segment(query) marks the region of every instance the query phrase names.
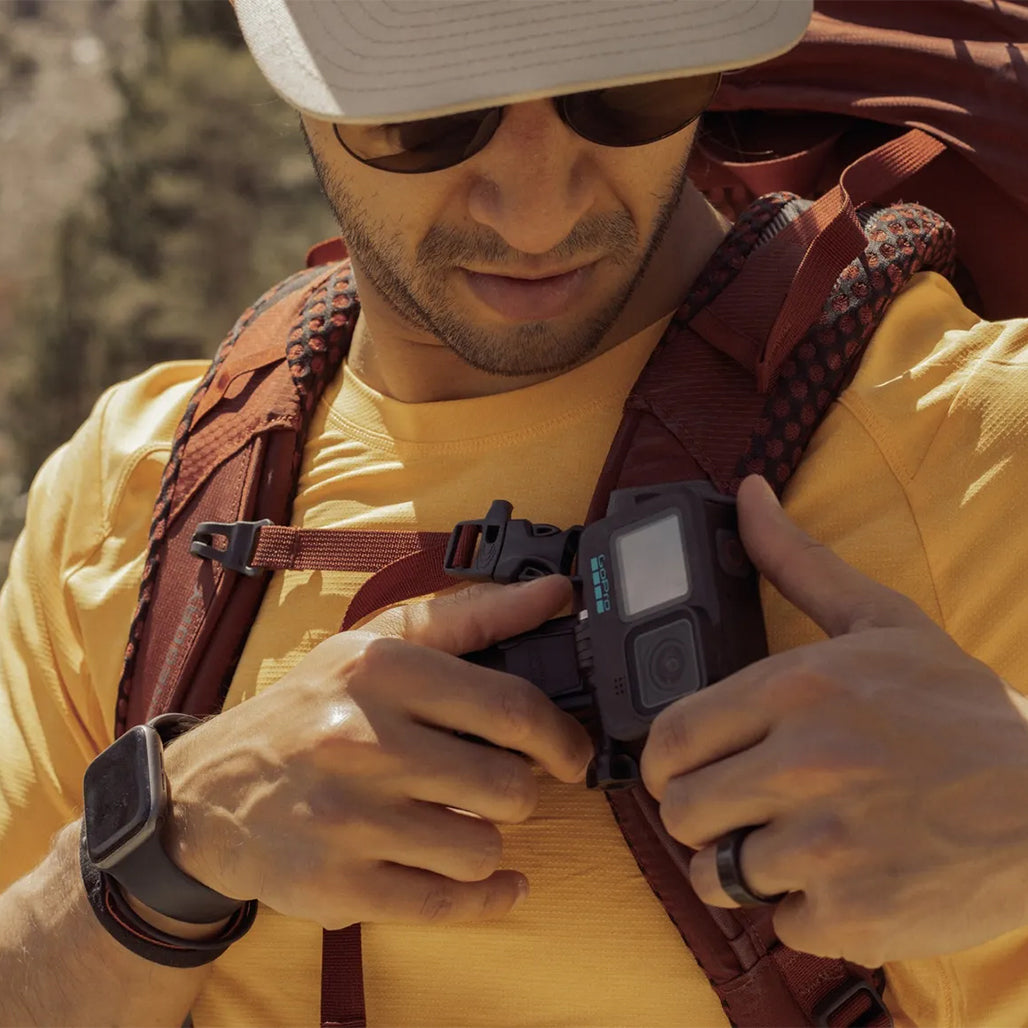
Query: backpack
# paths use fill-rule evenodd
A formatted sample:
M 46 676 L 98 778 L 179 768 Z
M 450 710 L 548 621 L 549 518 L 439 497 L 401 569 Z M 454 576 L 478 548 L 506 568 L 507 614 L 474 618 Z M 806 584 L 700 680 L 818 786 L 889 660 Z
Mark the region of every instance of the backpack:
M 726 74 L 699 133 L 690 164 L 691 178 L 730 219 L 754 197 L 781 189 L 815 199 L 837 183 L 841 170 L 859 155 L 909 129 L 921 128 L 947 144 L 944 152 L 903 182 L 902 194 L 880 191 L 866 199 L 893 203 L 899 195 L 943 212 L 957 233 L 959 265 L 954 282 L 967 306 L 991 321 L 1028 314 L 1028 277 L 1024 276 L 1022 254 L 1028 228 L 1028 3 L 994 0 L 817 0 L 808 31 L 796 47 L 772 61 Z
M 436 533 L 395 533 L 291 529 L 287 525 L 307 427 L 318 399 L 343 362 L 359 305 L 339 241 L 312 252 L 313 266 L 283 282 L 245 312 L 219 350 L 180 422 L 155 508 L 149 547 L 119 688 L 115 733 L 170 709 L 204 716 L 220 709 L 267 579 L 266 570 L 285 567 L 361 570 L 373 573 L 351 602 L 342 630 L 383 605 L 453 585 L 442 569 L 447 536 Z M 921 132 L 892 141 L 847 170 L 836 188 L 814 204 L 787 193 L 762 197 L 744 212 L 709 262 L 631 391 L 588 511 L 588 522 L 604 515 L 611 489 L 707 477 L 722 491 L 733 492 L 746 473 L 761 472 L 781 493 L 821 418 L 852 376 L 879 320 L 913 273 L 930 268 L 948 275 L 954 264 L 953 231 L 941 217 L 919 205 L 861 206 L 867 193 L 934 159 L 943 146 Z M 705 906 L 692 892 L 687 875 L 689 851 L 665 833 L 654 800 L 640 786 L 608 795 L 615 816 L 646 878 L 716 990 L 733 1025 L 889 1025 L 880 971 L 791 951 L 774 938 L 771 909 L 729 910 Z M 324 934 L 322 1024 L 364 1025 L 359 926 Z

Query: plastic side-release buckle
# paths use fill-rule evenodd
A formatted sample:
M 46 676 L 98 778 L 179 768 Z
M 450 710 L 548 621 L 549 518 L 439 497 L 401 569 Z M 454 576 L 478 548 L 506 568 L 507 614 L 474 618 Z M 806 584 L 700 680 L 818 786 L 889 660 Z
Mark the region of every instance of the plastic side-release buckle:
M 452 529 L 444 560 L 445 573 L 455 577 L 509 583 L 553 574 L 570 575 L 583 526 L 577 525 L 563 531 L 553 525 L 533 523 L 524 519 L 511 519 L 512 504 L 503 500 L 494 500 L 485 518 L 460 522 Z
M 205 522 L 198 525 L 190 542 L 190 553 L 200 558 L 221 563 L 225 568 L 251 577 L 260 574 L 262 569 L 250 565 L 256 546 L 258 534 L 261 528 L 274 524 L 269 518 L 256 521 L 239 521 L 232 523 Z M 215 539 L 224 539 L 226 544 L 222 547 L 215 545 Z
M 813 1012 L 813 1023 L 820 1028 L 865 1028 L 865 1026 L 879 1026 L 892 1028 L 894 1022 L 881 994 L 869 980 L 855 978 L 845 983 L 816 1006 Z M 840 1019 L 840 1015 L 844 1013 L 844 1008 L 850 1006 L 852 1001 L 863 993 L 868 1005 L 867 1009 L 848 1010 L 844 1019 Z

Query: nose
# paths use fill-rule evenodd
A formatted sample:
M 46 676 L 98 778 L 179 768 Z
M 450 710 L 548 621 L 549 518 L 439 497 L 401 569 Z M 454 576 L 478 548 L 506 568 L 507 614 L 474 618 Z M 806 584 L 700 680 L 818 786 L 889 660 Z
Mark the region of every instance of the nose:
M 563 241 L 594 202 L 597 186 L 595 169 L 588 153 L 589 145 L 562 122 L 550 99 L 508 105 L 492 140 L 467 166 L 474 176 L 468 195 L 469 217 L 499 234 L 513 248 L 525 254 L 545 254 Z

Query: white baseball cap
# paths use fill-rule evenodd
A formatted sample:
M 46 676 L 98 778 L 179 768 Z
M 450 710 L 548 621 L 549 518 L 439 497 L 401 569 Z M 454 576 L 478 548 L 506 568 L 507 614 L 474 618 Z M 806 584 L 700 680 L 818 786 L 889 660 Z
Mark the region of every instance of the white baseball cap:
M 812 0 L 235 0 L 238 19 L 249 49 L 272 87 L 291 105 L 314 117 L 335 122 L 399 122 L 585 90 L 735 69 L 769 59 L 790 49 L 804 33 L 811 16 Z

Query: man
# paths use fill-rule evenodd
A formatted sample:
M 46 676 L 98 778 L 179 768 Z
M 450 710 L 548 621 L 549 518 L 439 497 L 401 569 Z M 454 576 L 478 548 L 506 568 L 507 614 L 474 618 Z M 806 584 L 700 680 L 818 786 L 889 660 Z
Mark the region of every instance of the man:
M 40 473 L 2 604 L 0 818 L 5 892 L 0 897 L 0 1021 L 181 1024 L 313 1023 L 318 1016 L 321 930 L 361 922 L 370 1024 L 721 1024 L 725 1014 L 633 862 L 601 796 L 581 786 L 591 747 L 583 730 L 526 682 L 469 665 L 454 657 L 537 625 L 568 603 L 568 583 L 555 577 L 516 587 L 478 587 L 381 613 L 355 632 L 335 633 L 362 576 L 287 571 L 272 580 L 221 714 L 178 739 L 165 755 L 172 802 L 164 850 L 180 869 L 224 899 L 262 901 L 253 930 L 208 966 L 169 968 L 114 940 L 81 889 L 78 844 L 82 774 L 109 744 L 121 656 L 146 547 L 146 528 L 174 429 L 204 367 L 167 364 L 107 393 L 81 431 Z M 293 522 L 308 527 L 445 530 L 502 495 L 533 521 L 580 522 L 629 389 L 727 227 L 684 179 L 685 160 L 718 71 L 767 58 L 796 41 L 810 12 L 805 4 L 312 4 L 238 0 L 240 23 L 264 74 L 301 111 L 310 149 L 352 256 L 361 309 L 345 370 L 318 409 L 304 456 Z M 892 307 L 854 381 L 819 431 L 787 497 L 790 513 L 842 556 L 811 544 L 755 479 L 739 494 L 743 539 L 769 583 L 765 613 L 774 656 L 668 709 L 653 725 L 642 773 L 672 834 L 699 850 L 691 872 L 701 897 L 729 905 L 713 862 L 716 839 L 755 824 L 739 855 L 738 878 L 758 896 L 782 893 L 775 926 L 789 945 L 888 967 L 888 1002 L 898 1017 L 917 1024 L 1023 1023 L 1028 914 L 1028 710 L 1020 598 L 1026 544 L 1009 524 L 1027 474 L 1014 458 L 1028 431 L 1023 324 L 982 325 L 938 275 L 918 275 Z M 189 948 L 219 937 L 227 919 L 170 920 L 128 895 L 135 916 Z M 482 736 L 499 747 L 486 749 L 452 732 Z M 857 566 L 916 601 L 873 583 Z

